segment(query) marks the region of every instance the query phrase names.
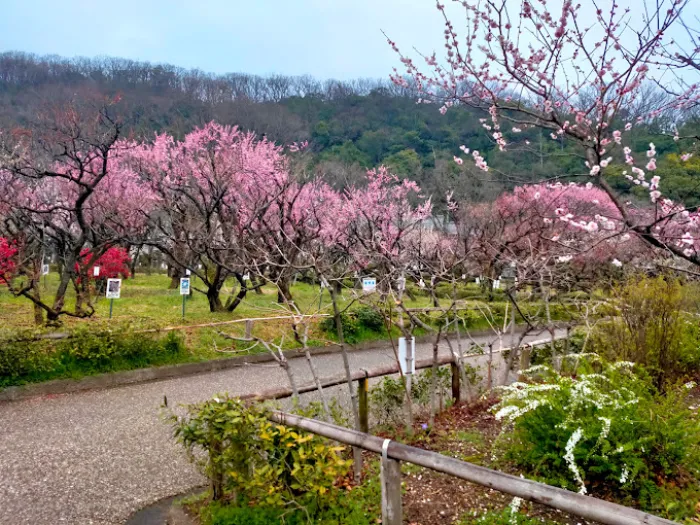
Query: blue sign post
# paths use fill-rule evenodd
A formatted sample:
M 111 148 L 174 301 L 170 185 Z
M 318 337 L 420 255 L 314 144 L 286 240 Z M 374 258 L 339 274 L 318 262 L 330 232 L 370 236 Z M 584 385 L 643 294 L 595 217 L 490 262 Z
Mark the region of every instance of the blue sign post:
M 190 292 L 190 277 L 180 278 L 180 294 L 182 297 L 182 318 L 185 319 L 186 305 L 186 299 Z

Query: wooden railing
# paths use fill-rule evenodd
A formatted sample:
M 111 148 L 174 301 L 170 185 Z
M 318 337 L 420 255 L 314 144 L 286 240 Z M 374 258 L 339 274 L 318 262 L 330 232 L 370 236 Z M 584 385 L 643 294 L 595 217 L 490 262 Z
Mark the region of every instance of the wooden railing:
M 360 418 L 360 429 L 367 432 L 369 427 L 368 420 L 369 409 L 368 402 L 368 379 L 376 378 L 399 373 L 399 364 L 395 362 L 370 369 L 360 369 L 351 373 L 351 381 L 358 381 L 358 399 Z M 437 366 L 451 365 L 451 394 L 454 402 L 459 403 L 461 399 L 461 388 L 459 367 L 457 361 L 460 359 L 450 354 L 439 356 L 436 362 Z M 287 398 L 293 396 L 293 391 L 288 388 L 275 388 L 243 395 L 240 399 L 255 400 L 266 400 Z M 320 379 L 321 387 L 326 388 L 332 387 L 347 383 L 348 378 L 344 373 Z M 521 344 L 519 348 L 524 351 L 539 346 L 551 343 L 551 339 L 543 339 Z M 433 366 L 433 358 L 416 360 L 415 366 L 416 370 L 426 369 Z M 299 386 L 297 390 L 299 394 L 307 393 L 318 390 L 318 386 L 315 382 Z M 461 361 L 490 355 L 487 353 L 470 353 L 462 356 Z M 491 349 L 492 354 L 499 354 L 509 350 L 509 348 Z
M 274 422 L 316 434 L 341 443 L 373 452 L 381 455 L 382 525 L 399 525 L 403 524 L 401 493 L 401 478 L 400 461 L 427 468 L 493 489 L 526 500 L 538 503 L 590 520 L 609 525 L 670 525 L 674 522 L 620 505 L 507 474 L 436 453 L 327 423 L 282 412 L 275 412 L 269 417 Z

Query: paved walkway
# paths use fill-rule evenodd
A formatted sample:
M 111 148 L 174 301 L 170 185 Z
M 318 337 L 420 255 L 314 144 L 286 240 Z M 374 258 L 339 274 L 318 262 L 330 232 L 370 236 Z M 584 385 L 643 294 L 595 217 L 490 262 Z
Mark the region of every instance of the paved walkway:
M 171 438 L 170 430 L 161 419 L 159 407 L 166 395 L 170 406 L 203 400 L 222 392 L 238 395 L 287 385 L 285 374 L 273 363 L 125 387 L 0 404 L 0 524 L 25 525 L 107 525 L 122 524 L 132 512 L 159 499 L 181 493 L 205 482 Z M 350 355 L 353 370 L 393 362 L 392 349 L 359 351 Z M 322 378 L 342 373 L 341 355 L 333 354 L 314 358 Z M 294 359 L 292 364 L 301 384 L 312 381 L 305 359 Z M 431 357 L 431 345 L 418 345 L 418 358 Z M 547 334 L 533 335 L 529 340 L 546 338 Z M 441 347 L 441 353 L 448 353 L 447 348 Z

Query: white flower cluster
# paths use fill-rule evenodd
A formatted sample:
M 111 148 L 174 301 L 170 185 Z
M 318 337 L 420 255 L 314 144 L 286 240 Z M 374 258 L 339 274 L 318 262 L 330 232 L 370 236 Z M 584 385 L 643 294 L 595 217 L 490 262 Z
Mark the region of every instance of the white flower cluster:
M 574 457 L 574 449 L 583 436 L 583 430 L 579 426 L 570 437 L 566 445 L 564 458 L 580 487 L 579 493 L 585 495 L 587 491 Z
M 597 433 L 598 443 L 595 447 L 602 446 L 601 442 L 609 437 L 613 421 L 611 414 L 617 413 L 628 406 L 639 402 L 637 395 L 629 389 L 618 384 L 614 379 L 620 374 L 630 374 L 634 364 L 630 362 L 622 361 L 603 368 L 602 373 L 583 373 L 575 377 L 561 376 L 549 366 L 537 365 L 522 371 L 523 376 L 546 382 L 532 383 L 521 381 L 500 388 L 502 395 L 501 402 L 497 406 L 496 419 L 513 423 L 526 414 L 542 407 L 556 407 L 563 410 L 567 417 L 559 426 L 564 429 L 571 429 L 571 434 L 566 444 L 563 457 L 578 486 L 580 494 L 586 494 L 584 476 L 576 462 L 575 455 L 576 446 L 585 438 L 595 438 Z M 567 354 L 561 359 L 578 361 L 585 358 L 590 362 L 600 362 L 600 357 L 596 354 Z M 582 424 L 581 414 L 593 414 L 601 424 L 587 426 Z M 625 467 L 620 483 L 626 483 L 630 474 Z M 614 453 L 620 453 L 625 450 L 620 445 Z

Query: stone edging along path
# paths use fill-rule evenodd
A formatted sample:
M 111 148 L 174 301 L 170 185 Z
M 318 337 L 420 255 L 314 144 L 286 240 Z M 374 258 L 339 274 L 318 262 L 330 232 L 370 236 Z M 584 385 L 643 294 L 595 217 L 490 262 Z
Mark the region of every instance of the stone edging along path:
M 0 402 L 8 402 L 49 395 L 54 395 L 109 388 L 213 372 L 250 365 L 275 361 L 268 352 L 257 354 L 236 356 L 205 361 L 139 369 L 101 374 L 78 379 L 62 379 L 24 385 L 13 386 L 0 390 Z M 385 348 L 389 340 L 375 340 L 355 345 L 347 345 L 350 352 Z M 336 344 L 327 346 L 310 348 L 311 356 L 340 352 Z M 304 357 L 304 352 L 300 350 L 288 350 L 283 352 L 287 359 Z M 415 338 L 417 343 L 431 342 L 433 336 L 429 334 Z M 491 335 L 491 330 L 470 333 L 473 337 Z

